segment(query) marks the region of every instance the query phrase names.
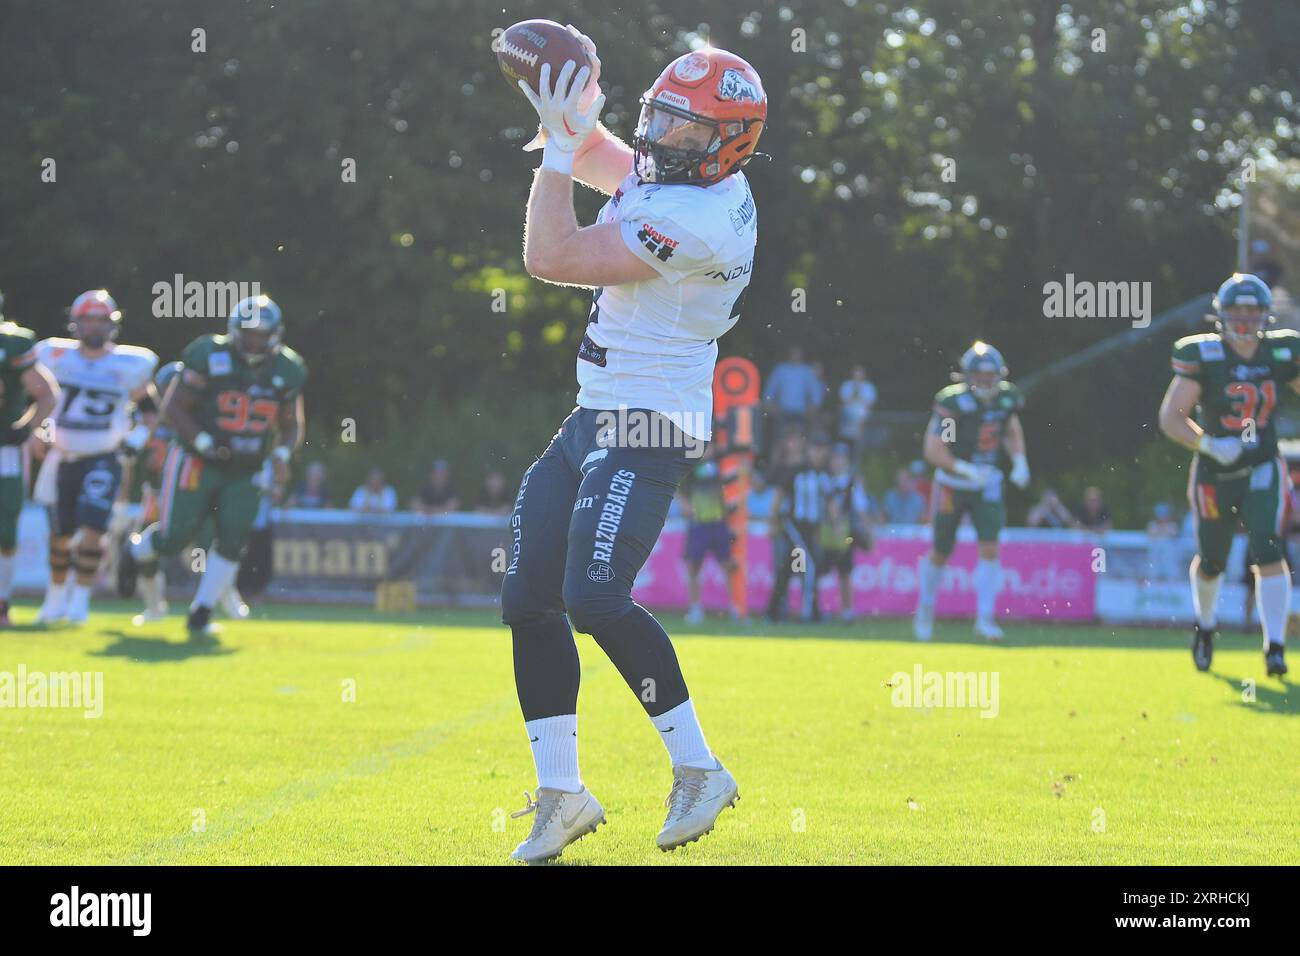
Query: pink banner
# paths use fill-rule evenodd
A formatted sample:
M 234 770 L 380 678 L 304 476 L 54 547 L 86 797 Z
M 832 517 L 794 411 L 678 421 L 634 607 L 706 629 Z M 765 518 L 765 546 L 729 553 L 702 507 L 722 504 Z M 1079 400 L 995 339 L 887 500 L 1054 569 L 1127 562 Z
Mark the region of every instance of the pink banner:
M 1092 566 L 1094 545 L 1084 542 L 1004 540 L 1000 548 L 1004 584 L 997 601 L 998 615 L 1010 619 L 1088 620 L 1095 617 L 1095 584 Z M 881 537 L 870 554 L 856 553 L 852 577 L 855 612 L 864 615 L 909 615 L 915 610 L 918 563 L 930 549 L 923 537 L 896 538 Z M 682 557 L 686 533 L 666 529 L 638 578 L 634 598 L 650 608 L 682 609 L 688 606 L 686 570 Z M 972 580 L 978 546 L 972 541 L 959 541 L 946 569 L 936 608 L 938 616 L 972 617 L 976 606 Z M 765 609 L 772 584 L 772 548 L 766 537 L 750 534 L 748 551 L 749 613 L 758 615 Z M 710 557 L 701 572 L 701 598 L 706 609 L 724 611 L 727 607 L 725 576 Z M 837 575 L 825 575 L 819 585 L 820 606 L 825 615 L 837 614 L 840 607 Z M 797 608 L 800 580 L 797 576 L 790 590 L 790 608 Z

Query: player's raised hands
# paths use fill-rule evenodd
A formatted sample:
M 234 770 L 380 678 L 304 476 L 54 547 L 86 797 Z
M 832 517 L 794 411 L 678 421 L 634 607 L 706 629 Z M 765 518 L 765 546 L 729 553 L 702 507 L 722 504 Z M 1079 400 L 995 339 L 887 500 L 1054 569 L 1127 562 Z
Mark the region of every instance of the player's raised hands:
M 538 113 L 541 122 L 546 131 L 548 142 L 553 142 L 558 150 L 567 153 L 574 153 L 596 125 L 606 97 L 599 93 L 584 111 L 578 105 L 592 72 L 585 64 L 574 76 L 576 62 L 570 59 L 564 65 L 552 87 L 550 64 L 543 64 L 539 77 L 541 90 L 535 93 L 525 80 L 518 81 L 520 88 Z

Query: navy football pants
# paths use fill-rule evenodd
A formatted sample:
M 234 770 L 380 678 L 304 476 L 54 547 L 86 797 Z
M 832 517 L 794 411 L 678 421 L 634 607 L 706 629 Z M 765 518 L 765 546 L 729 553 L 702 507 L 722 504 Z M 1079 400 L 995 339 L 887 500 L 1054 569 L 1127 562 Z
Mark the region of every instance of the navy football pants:
M 512 628 L 516 685 L 525 721 L 575 712 L 581 667 L 570 626 L 595 638 L 652 717 L 687 700 L 687 689 L 669 637 L 651 614 L 631 599 L 632 584 L 660 534 L 676 488 L 692 462 L 679 432 L 672 431 L 676 447 L 619 447 L 616 436 L 603 434 L 598 442 L 597 423 L 611 414 L 578 407 L 568 416 L 542 456 L 525 472 L 511 518 L 512 554 L 502 585 L 502 621 Z

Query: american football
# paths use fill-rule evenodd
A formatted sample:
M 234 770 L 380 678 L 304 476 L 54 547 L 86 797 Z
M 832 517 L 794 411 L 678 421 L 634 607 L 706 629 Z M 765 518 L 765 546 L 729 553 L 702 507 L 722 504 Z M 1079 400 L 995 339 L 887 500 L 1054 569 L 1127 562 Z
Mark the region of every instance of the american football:
M 495 41 L 494 48 L 501 71 L 510 87 L 519 93 L 518 80 L 524 80 L 535 92 L 539 89 L 541 67 L 549 63 L 551 82 L 555 82 L 565 63 L 572 60 L 577 64 L 574 74 L 585 65 L 590 67 L 590 62 L 580 40 L 562 24 L 546 19 L 533 19 L 516 23 L 504 31 Z

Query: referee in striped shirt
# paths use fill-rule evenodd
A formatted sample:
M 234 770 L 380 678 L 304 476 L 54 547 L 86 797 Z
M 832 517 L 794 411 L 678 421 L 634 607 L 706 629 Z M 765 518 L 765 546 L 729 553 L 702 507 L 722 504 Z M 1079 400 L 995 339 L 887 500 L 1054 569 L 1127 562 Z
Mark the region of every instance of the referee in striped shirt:
M 821 524 L 825 521 L 830 479 L 827 469 L 829 445 L 823 437 L 813 437 L 805 451 L 803 434 L 791 431 L 784 437 L 782 460 L 770 481 L 775 490 L 771 520 L 774 555 L 774 584 L 767 611 L 769 620 L 780 620 L 786 613 L 786 598 L 791 578 L 796 573 L 802 575 L 800 618 L 810 622 L 821 621 L 817 585 L 821 562 Z

